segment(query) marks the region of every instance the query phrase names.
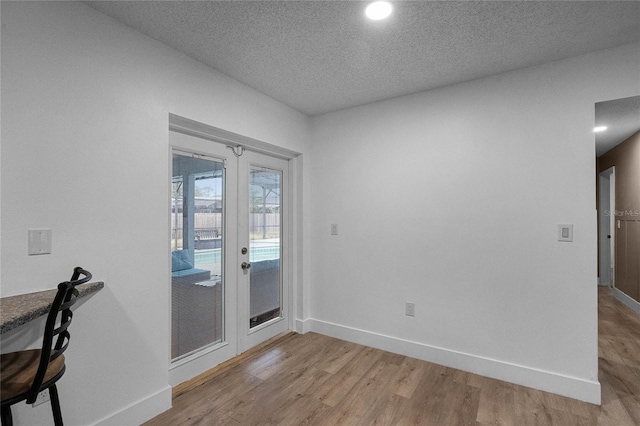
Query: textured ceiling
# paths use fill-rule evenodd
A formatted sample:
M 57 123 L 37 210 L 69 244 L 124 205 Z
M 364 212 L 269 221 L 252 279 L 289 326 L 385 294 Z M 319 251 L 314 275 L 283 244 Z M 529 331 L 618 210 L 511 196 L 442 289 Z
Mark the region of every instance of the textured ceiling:
M 160 41 L 275 99 L 311 116 L 543 63 L 640 40 L 640 2 L 525 1 L 507 2 L 485 1 L 395 1 L 393 17 L 383 22 L 368 21 L 363 13 L 366 2 L 354 1 L 87 1 L 88 5 L 155 39 Z
M 596 134 L 596 157 L 602 155 L 640 130 L 640 96 L 636 96 L 610 101 L 600 102 L 595 105 L 595 126 L 606 126 L 608 130 Z

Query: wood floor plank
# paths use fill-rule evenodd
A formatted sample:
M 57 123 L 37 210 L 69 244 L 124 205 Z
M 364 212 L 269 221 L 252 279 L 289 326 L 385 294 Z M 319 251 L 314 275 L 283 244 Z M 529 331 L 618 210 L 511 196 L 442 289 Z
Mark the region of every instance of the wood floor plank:
M 513 386 L 507 383 L 496 380 L 488 379 L 482 385 L 478 410 L 477 421 L 482 424 L 505 425 L 512 425 L 517 424 L 515 413 L 515 394 Z
M 434 424 L 439 411 L 437 407 L 439 400 L 437 392 L 446 383 L 446 367 L 430 363 L 426 363 L 426 368 L 422 377 L 412 396 L 409 401 L 409 405 L 399 423 L 402 424 L 411 424 L 415 425 L 428 424 Z
M 287 401 L 293 399 L 296 395 L 304 393 L 306 387 L 311 385 L 320 378 L 320 374 L 326 374 L 314 368 L 302 367 L 293 367 L 277 375 L 233 400 L 222 408 L 223 413 L 235 419 L 243 424 L 254 424 L 266 417 L 269 413 L 266 408 L 271 412 L 276 411 Z
M 336 406 L 351 390 L 361 378 L 357 376 L 349 374 L 348 372 L 340 372 L 334 375 L 321 386 L 316 393 L 316 398 L 325 404 L 332 407 Z
M 324 411 L 327 407 L 319 401 L 316 400 L 311 396 L 314 392 L 318 385 L 328 378 L 330 374 L 312 367 L 301 370 L 299 375 L 295 379 L 290 381 L 289 385 L 279 391 L 276 397 L 272 399 L 268 411 L 259 409 L 254 411 L 252 415 L 242 420 L 244 424 L 292 424 L 287 422 L 296 419 L 294 424 L 309 423 Z M 238 418 L 235 414 L 231 414 L 234 418 Z
M 277 411 L 264 421 L 259 421 L 256 425 L 308 425 L 313 424 L 327 412 L 332 408 L 322 403 L 312 396 L 306 395 L 300 395 L 287 403 L 281 410 Z
M 640 395 L 635 395 L 633 396 L 627 396 L 620 399 L 621 403 L 625 408 L 630 417 L 636 425 L 640 425 Z
M 345 372 L 348 374 L 358 377 L 364 376 L 373 365 L 377 362 L 384 352 L 374 348 L 364 347 L 353 361 L 348 363 L 341 368 L 338 372 Z
M 425 416 L 430 424 L 461 426 L 476 424 L 477 414 L 480 401 L 480 395 L 481 389 L 476 387 L 470 386 L 462 382 L 446 379 L 444 386 L 433 393 L 430 399 L 431 412 Z
M 388 385 L 390 381 L 396 374 L 399 366 L 395 364 L 390 364 L 379 359 L 369 370 L 353 387 L 350 392 L 344 399 L 344 403 L 340 408 L 348 411 L 353 416 L 360 418 L 364 416 L 371 407 L 377 405 L 379 399 L 383 398 L 386 394 L 390 393 L 388 389 Z
M 425 371 L 426 365 L 427 364 L 422 361 L 407 357 L 404 357 L 400 365 L 398 372 L 392 380 L 390 391 L 405 398 L 411 398 Z
M 313 333 L 285 335 L 220 366 L 176 388 L 174 392 L 173 408 L 149 421 L 147 425 L 243 425 L 328 425 L 424 425 L 445 426 L 468 425 L 567 426 L 640 426 L 640 317 L 613 297 L 610 289 L 600 288 L 599 293 L 599 379 L 602 391 L 602 405 L 598 406 L 458 370 Z
M 319 364 L 318 367 L 323 369 L 328 372 L 334 374 L 341 370 L 346 365 L 363 351 L 365 347 L 348 342 L 337 340 L 335 340 L 333 344 L 326 345 L 327 350 L 326 355 Z
M 202 421 L 207 421 L 233 424 L 226 415 L 221 412 L 221 408 L 235 398 L 237 392 L 247 392 L 264 382 L 252 376 L 244 373 L 237 369 L 237 374 L 227 374 L 220 380 L 212 381 L 197 388 L 193 391 L 182 395 L 174 399 L 173 408 L 159 416 L 159 424 L 174 425 L 189 425 L 198 424 Z
M 284 350 L 272 357 L 267 361 L 255 367 L 248 371 L 251 374 L 263 380 L 265 380 L 275 375 L 285 372 L 293 366 L 299 365 L 301 360 L 303 360 L 314 353 L 314 345 L 301 345 L 295 350 Z M 300 339 L 295 340 L 300 341 Z
M 545 397 L 544 392 L 530 388 L 520 387 L 515 387 L 514 397 L 515 417 L 521 421 L 522 426 L 551 426 L 553 423 L 553 415 Z
M 363 426 L 374 425 L 395 425 L 399 423 L 406 410 L 409 405 L 409 399 L 393 393 L 385 393 L 376 403 L 359 421 L 359 425 Z

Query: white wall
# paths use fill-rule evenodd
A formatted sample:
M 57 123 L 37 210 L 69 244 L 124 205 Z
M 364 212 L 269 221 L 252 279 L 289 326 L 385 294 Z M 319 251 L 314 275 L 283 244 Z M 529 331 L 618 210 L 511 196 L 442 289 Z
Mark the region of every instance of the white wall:
M 297 269 L 298 328 L 313 329 L 474 371 L 592 401 L 599 397 L 597 365 L 596 271 L 593 122 L 594 102 L 640 94 L 636 72 L 640 63 L 637 44 L 499 76 L 330 114 L 312 120 L 313 151 L 309 149 L 310 119 L 78 3 L 2 2 L 2 142 L 1 283 L 3 296 L 49 288 L 68 276 L 72 266 L 83 265 L 107 286 L 77 309 L 67 372 L 60 386 L 66 424 L 134 424 L 167 407 L 169 346 L 167 226 L 168 114 L 172 113 L 304 153 L 299 169 L 305 183 L 296 192 L 314 208 L 313 217 L 297 217 L 296 229 L 314 232 L 301 242 L 306 263 Z M 53 228 L 53 255 L 30 257 L 26 256 L 26 229 L 37 227 Z M 20 406 L 14 411 L 17 424 L 39 424 L 51 421 L 49 406 Z M 3 352 L 35 343 L 33 327 L 2 337 Z M 556 243 L 556 224 L 574 223 L 574 243 Z M 416 318 L 404 317 L 404 301 L 416 302 Z M 329 236 L 330 222 L 340 224 L 339 236 Z
M 597 337 L 595 163 L 593 127 L 595 102 L 640 94 L 638 74 L 640 67 L 640 44 L 635 44 L 444 88 L 328 114 L 312 119 L 312 305 L 307 328 L 482 374 L 598 403 L 601 395 L 597 378 Z M 557 242 L 557 224 L 574 224 L 574 243 Z M 415 302 L 416 318 L 405 317 L 405 300 Z M 339 223 L 339 236 L 330 236 L 330 223 Z
M 305 164 L 310 136 L 307 117 L 165 46 L 127 28 L 81 3 L 45 2 L 2 2 L 2 135 L 1 295 L 5 296 L 50 288 L 69 277 L 73 266 L 80 265 L 92 271 L 96 280 L 103 280 L 106 287 L 75 310 L 67 372 L 59 387 L 66 424 L 91 424 L 105 419 L 108 424 L 135 424 L 168 407 L 171 392 L 168 387 L 169 341 L 168 184 L 169 180 L 168 113 L 172 113 L 303 153 Z M 27 257 L 27 229 L 41 227 L 53 229 L 53 254 Z M 16 424 L 47 424 L 52 420 L 48 404 L 32 409 L 20 403 L 14 410 Z M 2 337 L 3 352 L 35 345 L 35 324 Z M 300 286 L 296 295 L 303 300 L 304 294 Z M 297 225 L 304 230 L 300 215 Z

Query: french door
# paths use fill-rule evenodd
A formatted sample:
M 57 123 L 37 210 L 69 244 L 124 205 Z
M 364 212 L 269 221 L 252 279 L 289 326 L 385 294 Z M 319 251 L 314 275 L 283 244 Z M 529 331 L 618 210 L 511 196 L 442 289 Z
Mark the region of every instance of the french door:
M 238 278 L 239 324 L 239 353 L 246 350 L 288 329 L 288 323 L 285 319 L 285 313 L 288 302 L 288 292 L 283 284 L 289 282 L 285 262 L 288 246 L 288 205 L 285 188 L 288 181 L 288 161 L 248 151 L 238 158 L 239 215 L 238 230 L 240 262 L 241 271 Z
M 172 148 L 171 199 L 171 361 L 170 381 L 172 385 L 180 383 L 288 329 L 289 278 L 287 264 L 289 245 L 288 161 L 178 132 L 170 131 L 170 143 Z

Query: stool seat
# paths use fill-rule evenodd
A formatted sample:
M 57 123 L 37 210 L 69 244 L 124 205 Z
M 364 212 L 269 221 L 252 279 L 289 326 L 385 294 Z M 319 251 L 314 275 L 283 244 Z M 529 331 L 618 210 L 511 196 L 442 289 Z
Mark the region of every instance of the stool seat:
M 40 362 L 42 349 L 34 349 L 4 354 L 0 355 L 0 369 L 2 372 L 2 378 L 1 399 L 3 404 L 7 403 L 11 404 L 26 399 L 33 383 Z M 57 380 L 65 371 L 65 362 L 64 355 L 60 355 L 49 363 L 43 379 L 43 388 L 46 389 L 49 382 Z

